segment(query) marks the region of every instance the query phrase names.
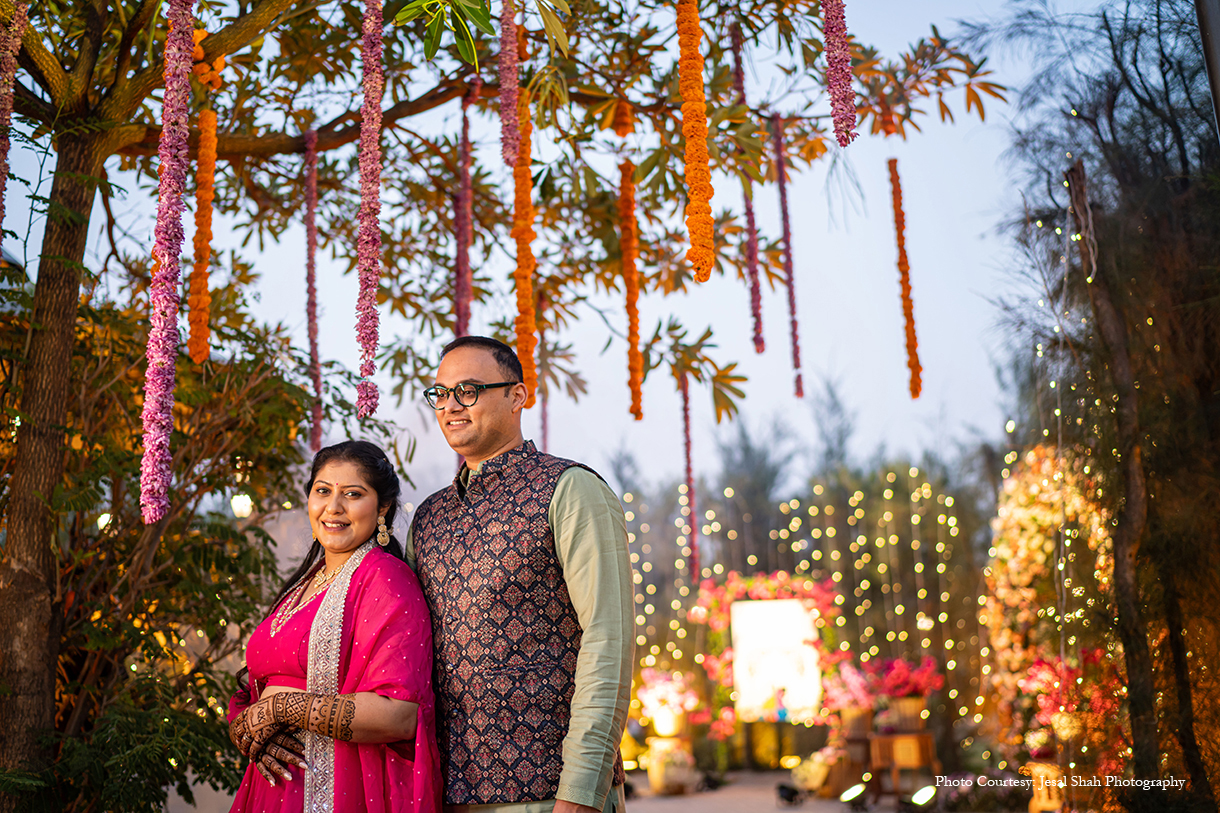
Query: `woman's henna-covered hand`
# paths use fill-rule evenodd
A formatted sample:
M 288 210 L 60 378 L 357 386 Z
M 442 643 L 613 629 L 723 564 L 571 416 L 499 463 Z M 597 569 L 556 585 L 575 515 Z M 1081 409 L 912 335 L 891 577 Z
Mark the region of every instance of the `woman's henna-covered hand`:
M 261 755 L 255 763 L 257 770 L 273 787 L 276 783 L 275 777 L 279 776 L 288 781 L 293 780 L 288 766 L 294 765 L 305 769 L 309 768 L 304 758 L 304 747 L 300 740 L 291 733 L 285 731 L 273 735 L 267 742 Z
M 352 737 L 352 722 L 355 716 L 355 703 L 353 695 L 323 695 L 301 692 L 283 692 L 268 698 L 273 719 L 280 725 L 313 732 L 337 740 L 350 741 Z

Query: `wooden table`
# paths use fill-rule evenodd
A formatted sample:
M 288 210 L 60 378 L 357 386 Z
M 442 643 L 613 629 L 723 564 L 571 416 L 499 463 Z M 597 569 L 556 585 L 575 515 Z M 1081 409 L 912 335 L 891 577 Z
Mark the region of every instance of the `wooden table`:
M 873 792 L 874 804 L 886 793 L 899 797 L 901 792 L 901 771 L 928 768 L 934 776 L 941 773 L 941 764 L 936 758 L 933 736 L 929 731 L 871 735 L 869 739 L 870 769 L 873 775 L 869 783 Z M 887 769 L 890 773 L 891 787 L 888 791 L 883 789 L 881 778 Z M 911 788 L 912 792 L 918 788 Z

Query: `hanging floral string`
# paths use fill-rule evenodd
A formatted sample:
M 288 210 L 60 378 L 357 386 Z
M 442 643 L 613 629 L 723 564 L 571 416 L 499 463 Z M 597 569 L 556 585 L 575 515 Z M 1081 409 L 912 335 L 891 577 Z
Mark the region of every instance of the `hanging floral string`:
M 621 177 L 618 207 L 621 235 L 620 239 L 622 268 L 626 297 L 629 382 L 631 397 L 630 411 L 637 421 L 643 418 L 642 402 L 643 358 L 640 348 L 638 299 L 639 295 L 639 275 L 637 266 L 638 250 L 638 225 L 636 209 L 634 177 L 635 165 L 629 160 L 625 160 L 620 166 Z
M 202 364 L 209 356 L 211 294 L 209 286 L 215 171 L 217 154 L 217 116 L 212 108 L 201 110 L 199 117 L 200 132 L 196 176 L 196 198 L 193 270 L 189 281 L 188 316 L 190 330 L 187 344 L 189 356 L 197 364 Z
M 841 147 L 847 147 L 859 134 L 855 132 L 856 114 L 852 84 L 850 48 L 845 20 L 844 0 L 823 0 L 822 4 L 824 19 L 823 29 L 827 63 L 827 81 L 836 138 Z
M 321 450 L 323 413 L 322 402 L 322 384 L 320 367 L 318 338 L 316 276 L 316 258 L 318 238 L 316 214 L 318 198 L 317 184 L 318 169 L 317 134 L 311 127 L 304 134 L 305 150 L 305 181 L 306 207 L 305 222 L 307 242 L 306 270 L 307 280 L 307 317 L 310 358 L 310 375 L 314 390 L 311 417 L 310 448 L 316 453 Z
M 616 99 L 611 126 L 616 135 L 624 138 L 635 131 L 634 108 L 630 102 L 624 99 Z
M 901 181 L 898 171 L 897 160 L 892 158 L 888 162 L 891 185 L 898 254 L 898 269 L 900 273 L 901 297 L 905 322 L 906 344 L 910 374 L 910 392 L 912 399 L 917 399 L 921 392 L 921 376 L 922 370 L 918 356 L 917 344 L 908 260 L 905 247 L 905 215 L 903 209 Z
M 710 201 L 713 195 L 707 146 L 708 128 L 703 76 L 703 58 L 700 52 L 701 32 L 697 0 L 677 0 L 677 28 L 679 36 L 679 86 L 682 99 L 682 123 L 685 142 L 685 178 L 688 189 L 686 220 L 690 243 L 686 258 L 692 263 L 697 283 L 709 279 L 714 263 L 714 226 Z
M 547 453 L 549 449 L 549 390 L 546 378 L 546 336 L 545 332 L 546 324 L 545 312 L 547 307 L 546 291 L 538 290 L 537 313 L 540 371 L 541 369 L 539 392 L 541 427 L 541 446 L 543 453 Z
M 685 476 L 686 494 L 688 500 L 690 532 L 688 536 L 691 553 L 688 558 L 690 579 L 693 586 L 698 585 L 700 576 L 700 569 L 697 532 L 698 520 L 692 462 L 692 449 L 690 415 L 689 375 L 683 372 L 678 380 L 682 401 Z
M 192 0 L 170 0 L 168 14 L 169 31 L 164 52 L 164 91 L 162 109 L 162 130 L 159 143 L 159 182 L 150 301 L 150 326 L 146 355 L 148 360 L 142 414 L 144 449 L 141 464 L 141 512 L 145 524 L 155 524 L 168 514 L 172 458 L 169 446 L 173 423 L 172 411 L 175 381 L 175 364 L 178 351 L 179 263 L 184 237 L 182 219 L 189 149 L 189 77 L 193 47 L 192 36 L 193 23 Z
M 518 311 L 515 323 L 517 342 L 517 353 L 521 362 L 528 393 L 527 407 L 533 407 L 537 385 L 537 371 L 535 361 L 535 349 L 537 345 L 536 324 L 532 279 L 536 264 L 531 244 L 536 235 L 533 226 L 535 215 L 532 203 L 531 148 L 532 125 L 529 113 L 529 94 L 522 94 L 520 99 L 519 132 L 520 137 L 517 164 L 514 169 L 515 198 L 514 203 L 514 224 L 510 234 L 515 239 L 517 248 L 517 266 L 514 274 Z
M 376 370 L 375 359 L 379 341 L 379 319 L 377 309 L 381 249 L 380 210 L 380 180 L 381 154 L 379 144 L 382 117 L 381 102 L 384 85 L 382 62 L 382 32 L 383 16 L 381 0 L 366 0 L 361 51 L 364 96 L 362 106 L 359 163 L 361 201 L 358 216 L 357 260 L 359 287 L 357 303 L 357 334 L 361 350 L 360 381 L 357 387 L 357 414 L 362 418 L 372 415 L 377 408 L 379 397 L 377 386 L 371 379 Z
M 500 43 L 499 66 L 501 138 L 502 155 L 505 166 L 517 167 L 520 141 L 518 66 L 518 34 L 515 22 L 515 8 L 513 0 L 502 0 L 500 23 Z
M 14 84 L 18 66 L 17 55 L 20 49 L 22 38 L 28 23 L 28 6 L 26 2 L 18 2 L 15 7 L 11 21 L 0 37 L 0 227 L 2 227 L 5 213 L 4 199 L 9 171 L 10 133 L 12 121 Z
M 480 78 L 475 77 L 461 104 L 462 120 L 458 160 L 459 185 L 456 203 L 455 222 L 456 254 L 454 288 L 455 308 L 455 337 L 460 337 L 468 334 L 471 302 L 473 291 L 469 252 L 473 228 L 471 169 L 472 161 L 468 114 L 468 108 L 480 94 L 482 83 Z
M 744 208 L 746 224 L 746 274 L 750 289 L 750 299 L 753 324 L 753 341 L 756 352 L 761 354 L 766 350 L 762 327 L 761 302 L 761 293 L 758 263 L 758 235 L 752 196 L 752 183 L 748 176 L 743 180 L 744 194 Z M 731 45 L 734 57 L 733 77 L 738 106 L 747 107 L 744 78 L 743 39 L 739 24 L 733 24 L 731 31 Z
M 795 374 L 795 393 L 798 398 L 803 398 L 804 394 L 801 367 L 798 325 L 796 306 L 795 283 L 787 187 L 785 148 L 783 137 L 783 122 L 781 116 L 777 113 L 772 115 L 773 145 L 779 191 L 782 233 L 782 247 L 784 268 L 787 290 L 793 367 Z

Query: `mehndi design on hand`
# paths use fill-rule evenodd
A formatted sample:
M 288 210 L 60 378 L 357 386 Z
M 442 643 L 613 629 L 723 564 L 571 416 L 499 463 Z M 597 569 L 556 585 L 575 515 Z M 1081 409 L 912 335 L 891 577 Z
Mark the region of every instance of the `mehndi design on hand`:
M 355 714 L 354 695 L 323 695 L 301 692 L 285 692 L 269 697 L 272 717 L 279 725 L 310 731 L 337 740 L 350 741 L 352 737 L 352 724 Z

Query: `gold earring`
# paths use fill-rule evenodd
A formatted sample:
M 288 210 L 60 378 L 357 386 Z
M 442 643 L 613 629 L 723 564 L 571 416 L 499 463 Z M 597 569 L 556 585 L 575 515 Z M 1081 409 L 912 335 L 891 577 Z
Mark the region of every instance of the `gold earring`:
M 389 545 L 390 536 L 387 528 L 385 524 L 385 520 L 384 516 L 378 516 L 378 524 L 377 543 L 382 547 Z

